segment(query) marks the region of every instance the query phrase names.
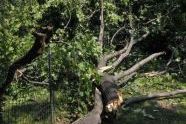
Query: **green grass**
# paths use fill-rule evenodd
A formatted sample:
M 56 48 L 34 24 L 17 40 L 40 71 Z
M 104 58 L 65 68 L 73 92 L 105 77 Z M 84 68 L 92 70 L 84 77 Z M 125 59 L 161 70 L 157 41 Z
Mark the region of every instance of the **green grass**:
M 176 97 L 178 98 L 158 101 L 154 100 L 143 103 L 137 104 L 124 109 L 120 109 L 118 113 L 117 118 L 112 124 L 186 124 L 186 98 L 182 96 Z M 26 89 L 23 88 L 13 92 L 15 92 L 13 96 L 7 96 L 6 99 L 4 109 L 4 114 L 3 119 L 4 117 L 5 124 L 50 124 L 50 114 L 49 97 L 49 93 L 46 88 L 42 88 L 36 87 L 38 88 Z M 134 96 L 142 95 L 151 93 L 167 91 L 172 91 L 176 89 L 181 89 L 186 88 L 186 82 L 179 80 L 175 79 L 167 74 L 162 76 L 147 78 L 149 77 L 139 77 L 132 81 L 120 91 L 124 92 L 123 93 L 123 97 L 127 99 L 128 98 Z M 55 113 L 56 117 L 56 121 L 61 121 L 68 122 L 73 113 L 69 113 L 67 110 L 68 105 L 63 102 L 62 97 L 65 97 L 59 91 L 56 95 Z M 19 88 L 15 87 L 14 90 Z M 144 115 L 147 114 L 148 116 Z M 108 124 L 110 123 L 105 123 Z
M 117 119 L 115 120 L 115 124 L 186 124 L 186 97 L 182 95 L 172 99 L 156 100 L 146 101 L 146 102 L 131 106 L 129 108 L 121 109 L 118 113 Z M 184 80 L 180 80 L 180 81 L 167 74 L 161 76 L 153 77 L 147 78 L 149 77 L 139 77 L 132 82 L 129 83 L 128 86 L 124 87 L 122 90 L 124 94 L 124 98 L 128 98 L 134 96 L 143 95 L 151 93 L 159 92 L 172 91 L 176 89 L 185 89 L 186 87 L 186 83 Z
M 48 124 L 49 122 L 49 113 L 50 115 L 49 108 L 49 99 L 48 101 L 49 95 L 46 89 L 40 88 L 34 88 L 36 89 L 32 89 L 32 91 L 27 90 L 23 90 L 16 92 L 19 94 L 15 95 L 15 94 L 12 96 L 7 96 L 6 99 L 5 103 L 3 116 L 4 122 L 6 124 Z

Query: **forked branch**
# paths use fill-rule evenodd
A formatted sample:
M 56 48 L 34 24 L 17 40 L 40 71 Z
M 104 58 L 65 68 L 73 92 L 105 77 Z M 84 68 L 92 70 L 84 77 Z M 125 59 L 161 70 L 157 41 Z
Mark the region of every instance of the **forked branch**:
M 127 50 L 129 44 L 127 43 L 129 42 L 127 42 L 124 48 L 120 50 L 113 53 L 108 54 L 104 55 L 103 54 L 103 58 L 102 56 L 100 60 L 99 59 L 98 68 L 100 68 L 105 67 L 108 61 L 113 58 L 118 56 L 123 53 Z
M 101 71 L 102 72 L 112 69 L 115 69 L 125 58 L 129 55 L 131 51 L 133 46 L 138 42 L 141 41 L 147 37 L 150 34 L 147 30 L 147 33 L 146 33 L 139 38 L 138 39 L 134 39 L 133 34 L 131 34 L 131 37 L 129 45 L 128 42 L 125 47 L 119 51 L 115 52 L 115 53 L 103 56 L 99 62 L 98 67 Z M 110 65 L 106 66 L 107 62 L 114 57 L 117 57 L 115 56 L 119 56 L 115 62 L 114 62 Z
M 101 22 L 100 27 L 99 40 L 98 38 L 101 48 L 103 47 L 103 43 L 104 29 L 104 18 L 103 15 L 104 7 L 103 3 L 104 5 L 103 0 L 100 0 L 101 4 L 100 2 L 101 8 L 100 21 Z

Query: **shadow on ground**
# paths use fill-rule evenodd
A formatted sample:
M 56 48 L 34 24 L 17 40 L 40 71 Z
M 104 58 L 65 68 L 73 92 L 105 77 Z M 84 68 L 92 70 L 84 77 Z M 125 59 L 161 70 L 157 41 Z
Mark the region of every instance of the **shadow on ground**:
M 3 124 L 32 124 L 30 123 L 39 124 L 47 124 L 50 113 L 49 110 L 49 103 L 47 102 L 40 103 L 34 102 L 29 102 L 24 104 L 10 105 L 4 105 L 7 107 L 3 113 Z
M 170 105 L 165 103 L 167 102 L 159 101 L 161 102 L 153 101 L 148 102 L 150 101 L 137 105 L 132 106 L 128 108 L 126 108 L 118 112 L 117 119 L 111 124 L 186 124 L 186 106 L 182 105 Z M 109 124 L 108 122 L 107 124 Z

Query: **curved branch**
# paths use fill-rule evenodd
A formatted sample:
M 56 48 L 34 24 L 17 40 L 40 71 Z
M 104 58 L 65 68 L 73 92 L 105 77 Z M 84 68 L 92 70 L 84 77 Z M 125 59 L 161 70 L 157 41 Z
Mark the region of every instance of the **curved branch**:
M 139 38 L 138 39 L 134 39 L 133 35 L 132 37 L 131 35 L 131 39 L 127 49 L 125 53 L 121 54 L 119 58 L 112 64 L 112 68 L 116 68 L 123 60 L 124 59 L 128 56 L 133 46 L 134 45 L 138 42 L 141 41 L 147 37 L 150 33 L 148 30 L 147 33 L 143 35 Z
M 132 37 L 131 40 L 126 51 L 127 52 L 122 53 L 118 59 L 111 65 L 113 67 L 111 68 L 116 68 L 123 60 L 124 59 L 128 56 L 132 48 L 135 43 L 135 42 Z
M 67 9 L 69 13 L 69 17 L 70 16 L 68 20 L 68 21 L 64 27 L 64 30 L 67 28 L 70 22 L 72 17 L 71 14 L 70 10 L 68 9 Z
M 99 11 L 99 9 L 97 9 L 93 11 L 87 18 L 87 19 L 91 19 L 94 15 L 95 13 Z
M 105 56 L 106 59 L 108 60 L 113 58 L 114 57 L 118 56 L 126 51 L 129 46 L 129 43 L 127 42 L 124 48 L 116 52 L 106 55 Z
M 186 95 L 186 89 L 182 89 L 184 90 L 177 90 L 170 92 L 157 93 L 149 95 L 138 96 L 130 98 L 123 103 L 124 107 L 126 107 L 132 105 L 136 103 L 143 102 L 147 100 L 158 99 L 162 98 L 166 98 L 175 97 L 173 96 L 181 94 Z
M 115 37 L 119 32 L 125 29 L 125 26 L 124 26 L 120 28 L 119 28 L 112 37 L 110 43 L 111 41 L 111 45 L 112 44 Z

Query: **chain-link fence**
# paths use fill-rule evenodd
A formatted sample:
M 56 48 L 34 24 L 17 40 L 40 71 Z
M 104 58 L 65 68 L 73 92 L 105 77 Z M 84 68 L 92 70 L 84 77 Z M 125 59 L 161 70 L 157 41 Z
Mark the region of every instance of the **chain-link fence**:
M 48 59 L 48 84 L 50 85 L 44 86 L 33 86 L 29 85 L 25 86 L 24 84 L 20 85 L 18 84 L 14 86 L 13 91 L 17 93 L 11 93 L 14 95 L 6 96 L 5 95 L 6 100 L 4 100 L 4 103 L 2 113 L 2 121 L 0 124 L 48 124 L 53 124 L 55 123 L 54 98 L 54 92 L 51 80 L 51 55 L 50 46 L 49 44 Z
M 34 93 L 19 92 L 18 96 L 16 96 L 20 98 L 14 98 L 11 96 L 6 96 L 6 100 L 4 102 L 3 111 L 2 116 L 3 114 L 3 124 L 49 124 L 54 123 L 54 114 L 51 113 L 54 113 L 53 107 L 54 103 L 50 101 L 53 100 L 53 99 L 54 96 L 46 89 L 39 87 L 37 90 L 37 87 L 35 88 L 36 92 Z M 2 124 L 2 122 L 0 123 L 1 124 Z M 52 110 L 51 108 L 52 106 Z

